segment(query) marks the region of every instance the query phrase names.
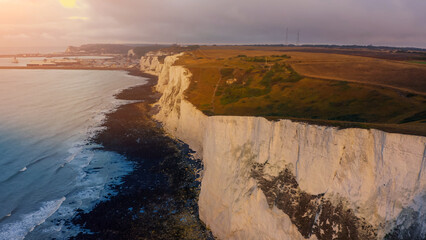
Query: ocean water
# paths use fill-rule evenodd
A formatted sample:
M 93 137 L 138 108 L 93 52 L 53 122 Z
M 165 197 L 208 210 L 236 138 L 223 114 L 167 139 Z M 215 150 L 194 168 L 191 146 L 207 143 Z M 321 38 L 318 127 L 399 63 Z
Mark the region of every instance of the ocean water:
M 6 58 L 2 57 L 1 59 L 0 57 L 0 66 L 10 66 L 14 67 L 21 66 L 28 66 L 26 65 L 32 62 L 30 61 L 41 61 L 47 58 L 43 57 L 28 57 L 22 58 L 24 57 L 18 58 L 17 57 L 18 63 L 13 63 L 13 58 Z M 80 59 L 109 59 L 113 57 L 105 56 L 82 56 L 74 57 L 71 56 L 66 58 L 73 59 L 77 58 Z M 51 59 L 62 59 L 65 57 L 51 57 L 53 58 L 48 58 Z
M 28 47 L 24 47 L 20 46 L 22 47 L 0 47 L 0 55 L 15 54 L 35 53 L 47 53 L 60 52 L 64 52 L 67 48 L 66 46 L 42 47 L 38 46 Z
M 100 126 L 107 113 L 127 102 L 114 99 L 113 95 L 128 87 L 146 83 L 144 78 L 132 76 L 122 71 L 54 70 L 0 70 L 0 239 L 49 239 L 54 238 L 63 239 L 78 231 L 75 226 L 71 226 L 66 223 L 75 213 L 78 208 L 88 210 L 101 200 L 114 193 L 111 189 L 111 185 L 119 183 L 122 176 L 132 170 L 132 165 L 121 156 L 115 153 L 100 150 L 98 146 L 89 141 L 90 137 L 102 130 Z

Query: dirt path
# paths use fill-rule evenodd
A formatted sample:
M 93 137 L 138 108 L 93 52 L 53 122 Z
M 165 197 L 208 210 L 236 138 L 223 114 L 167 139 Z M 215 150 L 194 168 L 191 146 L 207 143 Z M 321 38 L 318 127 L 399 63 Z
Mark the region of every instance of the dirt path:
M 222 77 L 220 77 L 215 86 L 215 88 L 212 95 L 211 105 L 212 107 L 212 112 L 215 113 L 215 103 L 214 105 L 216 93 L 220 83 L 222 79 Z
M 369 82 L 354 80 L 349 79 L 331 78 L 323 78 L 315 75 L 305 74 L 302 76 L 309 78 L 320 80 L 332 81 L 347 82 L 355 83 L 372 86 L 381 87 L 398 91 L 402 92 L 411 93 L 419 95 L 426 96 L 426 93 L 406 88 L 395 87 L 395 86 L 385 84 Z

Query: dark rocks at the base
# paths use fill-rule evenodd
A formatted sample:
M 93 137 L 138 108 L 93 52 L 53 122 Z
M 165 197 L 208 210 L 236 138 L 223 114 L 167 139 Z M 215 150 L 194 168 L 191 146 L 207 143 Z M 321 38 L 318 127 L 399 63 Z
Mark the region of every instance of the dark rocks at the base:
M 415 211 L 411 208 L 404 208 L 398 216 L 396 221 L 399 225 L 394 227 L 384 238 L 386 240 L 425 240 L 425 234 L 423 234 L 423 225 L 426 221 L 419 212 Z
M 343 239 L 348 240 L 361 240 L 376 239 L 377 235 L 375 229 L 364 220 L 357 217 L 351 209 L 346 208 L 342 200 L 338 204 L 334 204 L 329 200 L 324 198 L 324 194 L 314 195 L 309 194 L 301 190 L 297 182 L 295 177 L 289 169 L 285 169 L 276 177 L 269 177 L 265 178 L 263 171 L 263 165 L 255 164 L 252 170 L 252 177 L 256 179 L 260 188 L 264 193 L 270 207 L 275 206 L 289 216 L 292 222 L 298 229 L 302 236 L 308 239 L 311 235 L 315 235 L 319 240 Z
M 212 235 L 198 218 L 198 205 L 197 205 L 200 183 L 195 180 L 199 177 L 198 170 L 202 168 L 201 162 L 191 157 L 190 150 L 187 145 L 167 137 L 150 116 L 151 108 L 149 104 L 153 103 L 159 97 L 153 93 L 152 88 L 156 82 L 156 78 L 150 75 L 151 79 L 147 85 L 140 86 L 125 90 L 116 97 L 120 99 L 131 100 L 141 100 L 141 102 L 124 105 L 107 116 L 106 129 L 92 140 L 103 145 L 105 150 L 118 152 L 134 163 L 135 169 L 132 173 L 123 178 L 123 183 L 115 187 L 118 194 L 105 201 L 100 203 L 91 211 L 87 213 L 80 213 L 73 219 L 73 223 L 79 225 L 90 233 L 81 233 L 72 239 L 213 239 Z

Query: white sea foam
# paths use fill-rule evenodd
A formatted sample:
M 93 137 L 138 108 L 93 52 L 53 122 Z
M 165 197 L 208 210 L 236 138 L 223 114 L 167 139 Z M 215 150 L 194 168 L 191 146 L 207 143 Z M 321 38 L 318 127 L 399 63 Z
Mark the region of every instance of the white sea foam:
M 59 167 L 63 167 L 67 164 L 68 164 L 74 160 L 78 154 L 80 154 L 83 150 L 82 143 L 78 143 L 74 144 L 74 147 L 70 148 L 68 151 L 70 154 L 65 160 L 63 164 Z
M 16 222 L 11 223 L 4 225 L 0 228 L 0 240 L 5 240 L 16 239 L 14 240 L 22 239 L 37 226 L 45 222 L 45 220 L 57 211 L 61 205 L 67 198 L 63 197 L 61 199 L 45 202 L 40 209 L 34 212 L 28 214 L 22 215 L 21 220 Z
M 75 153 L 68 157 L 66 160 L 67 163 L 71 162 L 73 159 L 74 161 L 74 159 L 78 153 L 79 152 Z

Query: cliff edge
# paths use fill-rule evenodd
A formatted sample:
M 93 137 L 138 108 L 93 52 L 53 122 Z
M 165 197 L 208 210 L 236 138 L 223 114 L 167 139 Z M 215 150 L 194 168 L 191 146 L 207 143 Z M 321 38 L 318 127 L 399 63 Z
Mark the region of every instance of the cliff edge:
M 202 157 L 205 166 L 199 200 L 200 217 L 218 238 L 225 239 L 426 239 L 426 179 L 425 175 L 426 161 L 426 138 L 424 137 L 353 128 L 347 129 L 312 125 L 288 120 L 269 121 L 262 117 L 206 116 L 185 99 L 184 91 L 188 88 L 192 74 L 182 66 L 173 65 L 179 55 L 168 56 L 161 60 L 162 56 L 153 53 L 141 58 L 141 70 L 160 76 L 156 89 L 163 95 L 157 104 L 159 111 L 155 118 L 160 121 L 169 133 L 185 142 Z

